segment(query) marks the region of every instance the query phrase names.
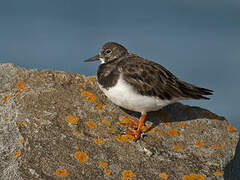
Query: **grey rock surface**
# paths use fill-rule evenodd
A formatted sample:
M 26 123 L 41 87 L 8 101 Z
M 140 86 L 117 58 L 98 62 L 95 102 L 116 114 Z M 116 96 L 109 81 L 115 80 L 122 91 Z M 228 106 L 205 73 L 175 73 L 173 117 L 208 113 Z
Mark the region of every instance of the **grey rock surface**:
M 197 107 L 192 107 L 177 103 L 168 106 L 157 112 L 149 113 L 146 124 L 143 130 L 145 132 L 142 138 L 137 142 L 133 141 L 131 136 L 126 136 L 121 133 L 128 128 L 122 123 L 127 122 L 130 118 L 137 119 L 139 114 L 122 109 L 110 102 L 99 89 L 93 77 L 86 77 L 82 75 L 48 70 L 40 71 L 17 67 L 12 64 L 0 64 L 0 179 L 9 179 L 13 180 L 22 179 L 103 179 L 177 179 L 239 179 L 239 134 L 225 119 L 207 110 Z

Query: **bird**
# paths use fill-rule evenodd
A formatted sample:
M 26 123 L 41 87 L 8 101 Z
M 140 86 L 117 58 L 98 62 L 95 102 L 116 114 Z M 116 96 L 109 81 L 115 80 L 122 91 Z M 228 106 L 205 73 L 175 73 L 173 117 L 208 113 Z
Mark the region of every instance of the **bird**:
M 141 130 L 148 112 L 160 110 L 163 107 L 181 100 L 187 100 L 194 99 L 199 100 L 203 99 L 207 100 L 211 98 L 206 97 L 206 95 L 212 95 L 213 91 L 209 89 L 199 87 L 181 80 L 178 78 L 168 70 L 159 64 L 150 60 L 145 59 L 135 54 L 131 53 L 121 44 L 114 42 L 107 42 L 102 47 L 99 53 L 95 56 L 84 60 L 86 62 L 101 61 L 97 71 L 97 82 L 99 87 L 108 98 L 115 104 L 128 110 L 142 113 L 138 121 L 132 120 L 132 122 L 127 124 L 129 125 L 127 134 L 133 135 L 135 140 L 141 139 Z

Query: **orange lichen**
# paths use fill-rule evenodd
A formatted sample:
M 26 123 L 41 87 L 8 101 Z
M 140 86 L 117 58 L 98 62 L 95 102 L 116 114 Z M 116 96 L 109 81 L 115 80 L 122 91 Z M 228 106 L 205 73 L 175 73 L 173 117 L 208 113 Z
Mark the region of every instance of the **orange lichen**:
M 6 118 L 5 117 L 4 121 L 8 121 L 10 119 Z
M 86 161 L 88 157 L 86 153 L 84 152 L 76 152 L 74 155 L 74 156 L 78 161 L 83 163 L 84 162 Z
M 211 148 L 214 149 L 221 149 L 222 147 L 223 146 L 215 145 L 211 145 Z
M 13 155 L 13 157 L 17 157 L 21 155 L 21 152 L 17 151 L 19 152 L 15 152 Z
M 94 121 L 88 121 L 87 124 L 90 128 L 94 128 L 95 126 Z
M 110 126 L 111 124 L 111 122 L 107 120 L 102 120 L 102 124 L 107 125 L 105 126 Z
M 224 174 L 221 172 L 217 171 L 212 174 L 215 176 L 222 176 Z
M 94 142 L 97 144 L 101 144 L 99 145 L 104 144 L 104 140 L 99 139 L 95 138 L 94 137 Z
M 88 77 L 88 81 L 92 82 L 96 81 L 96 77 L 94 76 L 90 76 L 92 77 Z
M 76 146 L 75 144 L 74 149 L 78 150 L 79 148 L 77 144 Z
M 107 169 L 104 169 L 104 173 L 107 175 L 110 175 L 111 171 Z
M 176 129 L 169 129 L 168 131 L 167 129 L 167 134 L 171 136 L 180 136 L 180 132 Z
M 96 106 L 97 111 L 98 110 L 103 108 L 105 106 L 103 104 L 99 104 L 97 105 Z
M 108 163 L 101 161 L 99 162 L 99 166 L 103 168 L 107 167 Z
M 194 180 L 193 177 L 187 176 L 183 176 L 183 180 Z
M 135 176 L 133 172 L 130 170 L 125 170 L 122 172 L 123 180 L 128 180 L 126 179 L 131 178 Z
M 230 125 L 228 127 L 227 125 L 227 130 L 230 132 L 236 132 L 237 130 L 233 127 Z
M 123 123 L 127 123 L 132 121 L 133 119 L 130 117 L 123 116 L 121 122 Z
M 130 117 L 123 116 L 121 120 L 115 123 L 119 125 L 124 125 L 128 123 L 130 123 L 134 120 Z
M 149 134 L 154 132 L 155 130 L 156 129 L 152 128 L 145 133 L 148 133 Z
M 80 136 L 84 135 L 80 132 L 76 131 L 72 133 L 74 136 Z
M 182 129 L 185 125 L 185 123 L 183 122 L 178 122 L 178 126 L 182 127 Z
M 23 138 L 18 140 L 18 144 L 22 143 L 23 142 Z
M 195 141 L 195 145 L 201 148 L 203 147 L 201 146 L 203 146 L 201 141 L 197 140 Z
M 49 92 L 52 93 L 56 90 L 53 89 L 50 89 Z
M 96 101 L 96 97 L 90 92 L 86 91 L 84 91 L 80 94 L 84 97 L 87 97 L 85 98 L 87 102 L 88 101 L 89 101 L 93 103 Z
M 210 114 L 206 112 L 202 113 L 202 116 L 206 118 L 209 118 L 210 116 Z
M 202 175 L 200 175 L 192 173 L 191 172 L 190 176 L 185 176 L 184 175 L 183 180 L 204 180 L 204 176 Z
M 22 125 L 24 123 L 20 121 L 17 122 L 18 125 Z
M 120 142 L 128 142 L 134 139 L 134 136 L 126 134 L 126 135 L 119 136 L 115 136 L 115 139 Z
M 4 96 L 6 97 L 1 98 L 1 101 L 4 102 L 10 97 L 8 96 Z
M 204 176 L 202 175 L 200 175 L 192 173 L 191 172 L 190 176 L 197 180 L 204 180 Z
M 122 122 L 119 121 L 115 123 L 119 125 L 123 125 L 125 125 L 120 123 Z
M 19 82 L 16 84 L 16 86 L 19 90 L 20 89 L 24 90 L 26 87 L 25 86 L 25 82 L 23 81 Z
M 163 172 L 165 173 L 161 173 L 159 174 L 160 178 L 164 179 L 165 180 L 169 179 L 168 178 L 168 177 L 167 173 Z
M 16 90 L 15 93 L 20 93 L 21 91 L 20 90 Z
M 163 135 L 163 132 L 161 131 L 156 131 L 156 134 L 159 135 Z
M 63 177 L 67 177 L 69 174 L 69 172 L 65 169 L 56 169 L 56 176 Z
M 116 132 L 116 129 L 112 128 L 108 128 L 108 132 L 113 134 L 114 133 Z
M 149 130 L 151 127 L 151 125 L 143 125 L 141 128 L 141 130 L 145 132 Z
M 182 148 L 182 146 L 180 145 L 174 145 L 173 148 L 176 152 L 180 151 Z
M 72 115 L 69 115 L 65 117 L 65 121 L 69 123 L 76 124 L 79 120 L 80 119 Z
M 168 114 L 167 112 L 158 112 L 157 114 L 160 118 L 167 119 L 169 115 Z

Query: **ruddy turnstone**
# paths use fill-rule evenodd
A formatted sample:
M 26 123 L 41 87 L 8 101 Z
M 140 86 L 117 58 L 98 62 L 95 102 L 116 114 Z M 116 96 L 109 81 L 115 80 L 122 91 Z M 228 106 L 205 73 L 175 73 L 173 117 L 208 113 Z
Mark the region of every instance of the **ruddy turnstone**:
M 131 53 L 123 46 L 114 42 L 109 42 L 103 45 L 99 54 L 84 61 L 91 61 L 102 60 L 97 71 L 97 80 L 100 88 L 111 101 L 117 105 L 132 111 L 140 112 L 141 116 L 138 122 L 134 121 L 127 125 L 136 126 L 136 130 L 128 126 L 129 131 L 128 134 L 135 135 L 136 140 L 140 138 L 141 131 L 147 112 L 159 110 L 161 108 L 167 105 L 175 102 L 179 100 L 198 99 L 210 99 L 203 95 L 211 95 L 213 91 L 208 89 L 202 88 L 183 81 L 179 79 L 162 66 L 152 61 L 143 58 Z

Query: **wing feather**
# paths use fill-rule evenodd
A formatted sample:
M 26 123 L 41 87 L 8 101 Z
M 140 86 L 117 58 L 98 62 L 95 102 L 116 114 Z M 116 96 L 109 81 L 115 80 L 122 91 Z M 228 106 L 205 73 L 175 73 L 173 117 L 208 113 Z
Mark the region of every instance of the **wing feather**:
M 137 92 L 143 95 L 159 97 L 161 99 L 165 99 L 169 100 L 174 98 L 181 99 L 210 99 L 202 95 L 211 95 L 213 91 L 203 88 L 198 87 L 186 82 L 180 80 L 164 67 L 156 63 L 142 58 L 135 55 L 133 55 L 123 60 L 119 61 L 118 67 L 120 72 L 123 73 L 124 80 L 135 87 Z

